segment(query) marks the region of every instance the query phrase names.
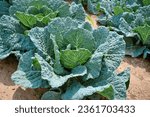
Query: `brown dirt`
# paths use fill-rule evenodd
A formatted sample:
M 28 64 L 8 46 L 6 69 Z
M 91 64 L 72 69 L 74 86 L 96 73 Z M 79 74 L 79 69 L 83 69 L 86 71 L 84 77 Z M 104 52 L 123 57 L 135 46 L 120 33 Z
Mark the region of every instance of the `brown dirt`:
M 150 99 L 150 60 L 144 60 L 140 58 L 134 58 L 126 57 L 122 62 L 119 68 L 118 69 L 119 72 L 123 71 L 126 67 L 130 67 L 131 71 L 131 80 L 127 95 L 128 95 L 127 99 L 134 99 L 132 100 L 139 99 Z M 5 100 L 20 100 L 39 99 L 40 95 L 46 90 L 40 89 L 35 89 L 37 90 L 30 89 L 24 90 L 19 87 L 20 86 L 15 86 L 13 82 L 12 82 L 10 78 L 12 73 L 17 69 L 17 61 L 14 57 L 10 57 L 2 61 L 0 61 L 0 99 Z
M 146 100 L 150 99 L 150 60 L 145 60 L 141 58 L 134 58 L 126 57 L 123 61 L 119 68 L 118 67 L 118 71 L 122 71 L 127 67 L 129 67 L 131 69 L 131 73 L 130 78 L 131 76 L 130 84 L 127 95 L 127 99 L 131 99 L 135 100 L 137 99 L 141 100 L 148 99 Z

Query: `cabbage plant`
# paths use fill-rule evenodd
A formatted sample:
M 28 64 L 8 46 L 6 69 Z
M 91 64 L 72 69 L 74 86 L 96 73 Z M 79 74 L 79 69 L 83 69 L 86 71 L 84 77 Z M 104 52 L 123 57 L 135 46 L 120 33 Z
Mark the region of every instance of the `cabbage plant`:
M 42 97 L 42 99 L 60 99 L 64 100 L 69 99 L 99 99 L 104 96 L 107 99 L 126 99 L 126 91 L 128 87 L 130 74 L 128 69 L 119 74 L 115 72 L 119 65 L 125 54 L 125 43 L 122 36 L 115 32 L 111 31 L 107 28 L 102 26 L 95 30 L 93 30 L 87 22 L 79 24 L 77 20 L 68 17 L 66 18 L 56 18 L 50 22 L 45 28 L 37 27 L 33 28 L 29 31 L 28 35 L 34 45 L 35 49 L 27 52 L 22 55 L 20 59 L 17 71 L 13 74 L 11 78 L 15 84 L 19 85 L 25 88 L 49 88 L 49 91 L 45 93 Z
M 69 3 L 62 0 L 12 0 L 12 3 L 10 0 L 10 6 L 6 11 L 10 11 L 2 15 L 2 17 L 0 19 L 0 59 L 3 59 L 7 57 L 11 54 L 15 54 L 18 58 L 25 52 L 31 49 L 34 49 L 34 46 L 30 40 L 29 36 L 27 35 L 29 31 L 30 30 L 35 27 L 44 27 L 55 18 L 58 17 L 71 17 L 78 20 L 78 23 L 83 22 L 85 19 L 85 12 L 81 4 L 78 4 L 78 5 L 74 3 L 70 4 Z M 1 15 L 1 11 L 5 11 L 5 7 L 8 2 L 4 1 L 0 1 L 0 3 L 6 3 L 1 5 L 4 7 L 0 7 L 0 8 L 4 9 L 0 11 L 0 17 Z

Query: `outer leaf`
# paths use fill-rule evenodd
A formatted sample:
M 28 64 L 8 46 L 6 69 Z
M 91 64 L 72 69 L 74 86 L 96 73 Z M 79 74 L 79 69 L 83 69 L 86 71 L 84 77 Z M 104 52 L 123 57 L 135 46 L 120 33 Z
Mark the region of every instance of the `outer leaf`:
M 48 84 L 53 88 L 57 88 L 61 86 L 65 83 L 67 83 L 65 82 L 71 78 L 73 78 L 85 75 L 87 72 L 87 70 L 85 66 L 79 66 L 73 69 L 72 70 L 71 74 L 63 76 L 59 76 L 55 74 L 53 68 L 41 57 L 37 54 L 36 53 L 36 58 L 37 58 L 41 66 L 41 75 L 42 79 L 46 80 L 50 83 Z
M 83 64 L 87 62 L 87 61 L 91 56 L 92 53 L 88 50 L 86 49 L 78 49 L 76 50 L 65 50 L 61 51 L 61 62 L 64 66 L 65 68 L 69 68 L 70 69 Z
M 15 53 L 16 51 L 20 53 L 27 51 L 34 48 L 33 44 L 31 42 L 28 37 L 21 34 L 18 34 L 23 32 L 23 30 L 18 21 L 13 18 L 9 16 L 5 16 L 5 15 L 1 17 L 0 22 L 0 59 L 3 59 L 7 57 L 12 53 Z
M 3 15 L 8 15 L 9 13 L 9 4 L 8 3 L 4 1 L 0 1 L 0 17 Z
M 130 77 L 130 73 L 128 68 L 127 70 L 126 70 L 123 72 L 117 75 L 116 73 L 112 73 L 112 72 L 108 70 L 107 72 L 101 71 L 102 75 L 101 73 L 100 77 L 94 80 L 91 80 L 85 83 L 85 86 L 90 85 L 94 87 L 109 85 L 111 85 L 113 87 L 113 91 L 114 91 L 112 95 L 112 89 L 110 88 L 106 89 L 106 91 L 98 92 L 107 98 L 110 99 L 126 99 L 126 90 L 128 87 L 128 82 Z
M 41 99 L 44 100 L 60 100 L 61 98 L 61 91 L 58 89 L 50 89 L 52 90 L 48 91 L 42 95 Z
M 50 35 L 47 30 L 47 28 L 40 28 L 36 27 L 36 28 L 31 29 L 28 35 L 30 36 L 30 38 L 38 50 L 39 50 L 45 54 L 50 55 L 54 55 L 53 48 L 54 48 L 52 40 L 50 39 Z
M 135 45 L 135 49 L 136 50 L 132 49 L 131 56 L 133 57 L 137 57 L 143 54 L 143 53 L 146 48 L 146 46 L 140 47 L 141 46 L 137 47 L 139 46 L 136 47 Z
M 121 36 L 114 32 L 109 32 L 103 27 L 104 28 L 100 28 L 94 32 L 95 37 L 96 41 L 96 42 L 100 44 L 96 51 L 94 53 L 89 61 L 86 65 L 88 69 L 88 73 L 84 79 L 84 80 L 93 79 L 99 77 L 101 69 L 108 69 L 112 72 L 120 65 L 121 61 L 123 58 L 125 54 L 125 43 L 122 36 Z M 98 37 L 101 33 L 99 32 L 103 32 L 99 39 Z
M 75 80 L 72 84 L 62 96 L 61 98 L 64 100 L 71 100 L 69 99 L 73 100 L 77 100 L 82 99 L 86 96 L 89 96 L 97 92 L 101 92 L 105 90 L 111 86 L 109 85 L 101 86 L 97 87 L 93 87 L 91 86 L 85 87 L 78 82 L 76 81 Z
M 55 39 L 56 39 L 54 35 L 50 35 L 51 40 L 52 39 L 54 46 L 55 59 L 54 63 L 55 61 L 54 65 L 54 69 L 55 73 L 59 74 L 63 74 L 64 70 L 60 62 L 60 55 L 59 48 L 57 44 Z
M 129 87 L 130 81 L 130 69 L 128 67 L 126 70 L 118 74 L 118 77 L 119 75 L 122 79 L 122 81 L 123 79 L 126 85 L 126 89 L 130 88 Z
M 105 43 L 99 46 L 97 50 L 94 52 L 97 53 L 102 54 L 103 58 L 102 59 L 102 66 L 103 64 L 102 68 L 105 69 L 105 68 L 108 69 L 113 72 L 116 68 L 120 65 L 121 61 L 123 58 L 125 54 L 125 43 L 122 36 L 120 36 L 116 33 L 114 32 L 110 32 L 110 35 L 108 37 L 108 41 Z
M 78 5 L 73 2 L 70 7 L 70 11 L 72 15 L 72 18 L 75 19 L 79 20 L 80 21 L 85 21 L 85 13 L 84 9 L 81 4 Z
M 107 40 L 108 34 L 109 36 L 109 32 L 108 28 L 107 28 L 103 26 L 102 26 L 97 29 L 93 31 L 93 33 L 94 39 L 96 43 L 96 48 L 100 45 L 106 42 Z
M 32 57 L 34 57 L 33 53 L 31 51 L 29 52 L 28 52 L 22 55 L 22 57 L 21 57 L 19 62 L 18 69 L 12 76 L 11 78 L 13 82 L 17 85 L 19 85 L 25 88 L 48 88 L 49 86 L 47 82 L 48 81 L 43 80 L 41 77 L 41 72 L 39 68 L 38 70 L 36 66 L 35 68 L 35 64 L 34 66 L 32 65 L 33 61 Z

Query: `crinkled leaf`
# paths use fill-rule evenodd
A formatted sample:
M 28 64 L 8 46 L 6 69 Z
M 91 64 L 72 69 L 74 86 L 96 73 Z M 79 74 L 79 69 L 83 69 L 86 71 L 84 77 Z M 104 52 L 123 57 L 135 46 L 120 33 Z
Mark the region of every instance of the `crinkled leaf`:
M 109 32 L 108 28 L 107 28 L 103 26 L 102 26 L 97 29 L 93 31 L 94 41 L 95 39 L 96 47 L 97 47 L 102 44 L 106 42 L 107 40 L 108 34 L 109 36 Z
M 78 24 L 77 20 L 74 20 L 69 17 L 65 18 L 58 18 L 54 19 L 50 24 L 49 22 L 48 29 L 49 33 L 56 35 L 58 34 L 58 33 L 63 35 L 71 29 L 73 28 L 77 28 L 79 24 Z M 59 43 L 57 43 L 59 47 L 60 47 Z
M 117 15 L 122 14 L 124 11 L 122 7 L 120 6 L 115 6 L 113 10 L 114 10 L 114 14 Z
M 73 78 L 85 75 L 87 72 L 87 70 L 85 66 L 78 66 L 73 69 L 72 70 L 70 74 L 69 75 L 61 76 L 55 74 L 53 69 L 51 65 L 50 67 L 50 63 L 49 65 L 42 57 L 37 54 L 35 55 L 37 56 L 35 56 L 38 60 L 41 66 L 41 75 L 42 79 L 46 80 L 48 81 L 50 86 L 53 88 L 57 88 L 61 86 L 65 83 L 71 78 Z
M 56 17 L 57 14 L 58 17 L 66 17 L 68 16 L 78 20 L 80 22 L 85 20 L 85 12 L 82 6 L 83 5 L 80 5 L 73 3 L 71 5 L 63 0 L 32 0 L 14 0 L 12 5 L 9 10 L 10 14 L 15 17 L 16 12 L 21 12 L 30 14 L 35 15 L 43 14 L 42 23 L 46 24 L 51 21 L 51 19 Z M 51 11 L 55 12 L 52 15 Z M 54 16 L 56 16 L 55 17 L 51 17 Z
M 50 89 L 52 90 L 48 91 L 42 95 L 41 99 L 44 100 L 60 100 L 61 98 L 61 91 L 58 89 Z
M 23 30 L 21 26 L 18 21 L 13 18 L 9 16 L 5 16 L 5 15 L 1 17 L 0 22 L 0 59 L 3 59 L 7 57 L 12 53 L 15 53 L 15 51 L 22 52 L 24 52 L 34 48 L 34 46 L 28 37 L 21 34 L 18 34 L 23 32 Z
M 60 50 L 61 49 L 66 49 L 66 45 L 67 46 L 64 41 L 63 37 L 67 31 L 68 32 L 70 29 L 77 28 L 79 25 L 77 20 L 70 19 L 72 18 L 66 17 L 68 18 L 58 18 L 54 19 L 51 23 L 50 22 L 47 28 L 49 33 L 55 35 L 56 37 L 56 42 Z
M 121 36 L 114 32 L 108 32 L 107 30 L 103 30 L 106 28 L 101 28 L 96 31 L 95 32 L 96 42 L 101 43 L 97 49 L 94 53 L 89 61 L 86 65 L 88 69 L 88 73 L 84 79 L 86 80 L 91 79 L 93 79 L 99 77 L 101 69 L 108 69 L 112 72 L 120 65 L 121 61 L 123 58 L 125 54 L 125 43 L 122 36 Z M 99 32 L 106 32 L 102 34 L 98 40 L 98 36 L 97 38 Z
M 90 23 L 88 22 L 83 22 L 79 27 L 83 28 L 87 30 L 92 31 L 93 29 Z
M 120 29 L 122 33 L 126 35 L 126 37 L 133 37 L 137 34 L 133 33 L 132 28 L 122 17 L 120 20 L 119 31 Z
M 102 59 L 102 66 L 103 64 L 102 68 L 105 69 L 105 68 L 108 69 L 113 72 L 116 68 L 120 65 L 121 61 L 123 58 L 125 54 L 125 43 L 122 36 L 121 36 L 114 32 L 110 32 L 109 36 L 107 38 L 108 40 L 103 44 L 101 44 L 95 52 L 96 53 L 97 53 L 101 54 L 103 58 Z
M 9 4 L 8 3 L 4 1 L 0 1 L 0 17 L 3 15 L 8 15 L 9 13 Z
M 19 20 L 21 23 L 30 28 L 34 28 L 33 27 L 37 22 L 37 20 L 35 16 L 21 12 L 17 12 L 16 15 L 16 16 Z
M 41 77 L 41 73 L 40 69 L 37 69 L 37 64 L 35 67 L 35 64 L 33 65 L 32 63 L 36 63 L 35 62 L 35 60 L 31 59 L 34 57 L 33 52 L 29 51 L 31 52 L 28 52 L 22 55 L 22 57 L 20 59 L 17 71 L 14 73 L 13 73 L 11 78 L 13 82 L 17 85 L 20 85 L 21 87 L 28 88 L 45 88 L 49 87 L 48 83 L 47 81 L 42 79 Z M 38 62 L 38 66 L 39 68 L 39 64 Z M 37 60 L 36 61 L 37 63 Z
M 145 26 L 139 26 L 133 29 L 134 31 L 138 33 L 141 37 L 143 43 L 146 44 L 149 42 L 150 42 L 150 26 L 147 24 L 143 25 Z
M 110 87 L 109 83 L 108 85 L 95 87 L 90 86 L 86 87 L 79 83 L 80 82 L 74 81 L 72 84 L 62 96 L 61 98 L 64 100 L 77 100 L 82 99 L 86 96 L 89 96 L 97 92 L 101 92 L 108 89 Z
M 60 55 L 61 59 L 61 62 L 65 68 L 69 68 L 70 69 L 83 64 L 87 62 L 87 61 L 91 56 L 92 54 L 89 50 L 85 49 L 80 48 L 82 49 L 72 50 L 65 50 L 61 51 L 61 57 Z
M 9 11 L 12 16 L 14 16 L 14 15 L 17 11 L 24 12 L 28 11 L 29 7 L 31 8 L 31 6 L 35 8 L 37 9 L 35 10 L 40 9 L 44 6 L 46 6 L 51 9 L 55 11 L 57 11 L 57 9 L 65 2 L 62 0 L 47 0 L 49 1 L 45 0 L 13 0 L 13 4 L 10 8 Z
M 54 63 L 55 61 L 54 66 L 54 70 L 56 74 L 63 74 L 64 70 L 60 62 L 60 55 L 59 48 L 57 44 L 55 39 L 56 39 L 54 35 L 50 35 L 50 37 L 52 40 L 54 47 L 55 60 Z
M 89 50 L 89 51 L 93 52 L 94 48 L 95 50 L 95 45 L 94 38 L 91 32 L 87 30 L 78 28 L 79 29 L 70 29 L 64 36 L 64 44 L 69 45 L 67 44 L 71 44 L 72 49 L 84 48 Z
M 122 81 L 123 79 L 126 85 L 126 89 L 130 88 L 129 87 L 130 81 L 130 68 L 127 68 L 127 69 L 117 75 L 120 76 L 122 79 Z
M 146 46 L 141 47 L 137 46 L 137 48 L 135 45 L 134 50 L 132 48 L 131 56 L 133 57 L 137 57 L 143 54 L 143 53 L 146 48 Z
M 129 69 L 128 69 L 123 72 L 117 75 L 115 72 L 113 74 L 112 72 L 108 70 L 107 73 L 105 70 L 105 73 L 102 69 L 101 73 L 102 73 L 99 78 L 92 80 L 87 81 L 84 85 L 86 86 L 90 85 L 94 87 L 109 85 L 111 85 L 113 87 L 113 91 L 114 91 L 112 95 L 112 88 L 108 88 L 111 90 L 107 91 L 108 89 L 106 91 L 100 92 L 99 91 L 100 95 L 102 92 L 102 95 L 109 99 L 126 99 L 126 90 L 128 87 L 128 86 L 130 75 Z M 109 95 L 109 91 L 111 92 Z
M 84 9 L 81 4 L 78 5 L 73 2 L 70 7 L 71 17 L 74 19 L 76 19 L 80 21 L 84 21 L 85 19 L 85 13 Z
M 58 16 L 60 17 L 64 17 L 71 16 L 71 13 L 69 9 L 70 9 L 69 3 L 65 3 L 61 5 L 58 10 Z
M 53 55 L 54 54 L 53 50 L 54 48 L 52 40 L 50 39 L 50 35 L 47 30 L 47 28 L 40 28 L 36 27 L 36 28 L 31 29 L 28 35 L 29 35 L 31 40 L 32 40 L 33 43 L 37 48 L 38 49 L 44 53 L 48 55 Z

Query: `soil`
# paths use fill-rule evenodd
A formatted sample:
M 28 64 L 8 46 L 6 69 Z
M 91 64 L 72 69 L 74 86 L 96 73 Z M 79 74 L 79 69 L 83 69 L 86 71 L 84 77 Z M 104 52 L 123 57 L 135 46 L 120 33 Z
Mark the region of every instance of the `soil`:
M 132 100 L 137 100 L 137 99 L 141 100 L 150 99 L 150 60 L 145 60 L 141 58 L 135 58 L 125 57 L 117 71 L 121 72 L 122 71 L 128 67 L 131 69 L 131 79 L 129 88 L 127 94 L 127 99 Z M 18 63 L 15 57 L 10 57 L 4 60 L 0 61 L 0 99 L 3 100 L 31 100 L 40 99 L 41 94 L 46 91 L 43 89 L 34 89 L 36 90 L 31 89 L 27 89 L 25 90 L 20 87 L 15 85 L 11 80 L 11 75 L 17 68 Z

